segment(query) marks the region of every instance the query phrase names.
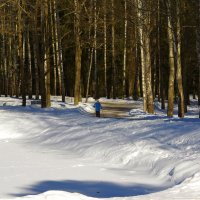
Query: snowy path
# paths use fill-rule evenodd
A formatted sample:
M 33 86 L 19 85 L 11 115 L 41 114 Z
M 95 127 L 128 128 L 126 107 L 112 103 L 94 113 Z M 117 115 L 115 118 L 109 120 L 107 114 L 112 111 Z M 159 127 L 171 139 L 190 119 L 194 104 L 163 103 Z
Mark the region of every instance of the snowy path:
M 103 108 L 102 113 L 102 117 L 106 117 L 121 118 L 126 118 L 131 116 L 129 114 L 130 110 L 135 109 L 141 108 L 142 107 L 133 103 L 126 104 L 124 103 L 113 103 L 103 102 L 102 105 Z
M 101 102 L 103 109 L 101 111 L 101 117 L 104 118 L 130 118 L 130 111 L 133 109 L 141 109 L 142 111 L 142 106 L 138 104 L 134 103 L 126 103 L 118 102 L 114 103 L 112 102 L 108 102 L 102 101 L 104 102 Z M 94 110 L 90 109 L 92 110 L 84 110 L 86 114 L 93 116 L 95 116 Z M 81 111 L 84 111 L 80 109 L 85 109 L 81 107 L 79 108 L 81 113 Z M 94 103 L 95 102 L 89 104 L 92 106 Z M 83 103 L 82 105 L 84 105 Z

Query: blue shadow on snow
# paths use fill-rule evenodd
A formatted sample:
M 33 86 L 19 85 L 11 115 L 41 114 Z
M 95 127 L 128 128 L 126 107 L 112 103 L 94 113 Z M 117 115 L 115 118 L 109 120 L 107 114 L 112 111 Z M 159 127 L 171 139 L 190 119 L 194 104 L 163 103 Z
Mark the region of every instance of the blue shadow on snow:
M 123 185 L 117 184 L 110 182 L 87 181 L 81 181 L 67 180 L 65 181 L 46 181 L 40 182 L 36 184 L 26 188 L 22 188 L 26 191 L 25 192 L 20 194 L 11 194 L 12 196 L 19 197 L 30 195 L 35 195 L 46 192 L 50 190 L 58 191 L 62 191 L 82 194 L 86 196 L 100 198 L 122 197 L 136 196 L 149 194 L 163 190 L 167 188 L 159 187 L 155 187 L 148 185 L 144 185 L 140 184 L 136 185 Z

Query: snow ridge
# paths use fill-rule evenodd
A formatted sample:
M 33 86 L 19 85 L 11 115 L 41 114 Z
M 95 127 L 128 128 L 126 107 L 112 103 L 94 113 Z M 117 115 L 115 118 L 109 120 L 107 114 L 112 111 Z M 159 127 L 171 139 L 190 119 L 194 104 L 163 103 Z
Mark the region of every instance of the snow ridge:
M 146 184 L 156 188 L 159 188 L 155 194 L 150 192 L 146 194 L 144 189 L 142 193 L 138 191 L 138 195 L 145 194 L 139 199 L 156 199 L 168 197 L 172 198 L 176 196 L 183 198 L 188 197 L 184 189 L 192 192 L 191 198 L 195 197 L 197 199 L 200 193 L 200 121 L 189 114 L 185 119 L 171 118 L 164 117 L 164 113 L 153 115 L 148 115 L 144 113 L 139 109 L 129 111 L 133 114 L 129 119 L 95 118 L 92 114 L 94 111 L 91 103 L 83 103 L 78 106 L 74 106 L 69 103 L 61 103 L 55 99 L 50 109 L 41 109 L 36 105 L 30 105 L 25 108 L 18 106 L 18 100 L 12 100 L 14 102 L 7 106 L 0 107 L 0 142 L 13 146 L 20 145 L 17 150 L 23 144 L 27 149 L 27 160 L 29 157 L 29 152 L 35 152 L 34 155 L 40 152 L 44 152 L 47 157 L 53 155 L 60 155 L 68 164 L 71 163 L 70 174 L 66 174 L 60 171 L 60 175 L 66 178 L 72 176 L 76 177 L 79 172 L 73 170 L 78 169 L 84 172 L 78 177 L 84 180 L 87 173 L 90 178 L 94 178 L 92 174 L 95 169 L 100 170 L 100 174 L 106 173 L 107 177 L 104 178 L 100 175 L 95 177 L 99 181 L 109 181 L 126 184 Z M 77 193 L 69 193 L 67 189 L 65 192 L 51 191 L 38 195 L 21 198 L 26 199 L 96 199 L 93 197 Z M 128 197 L 109 196 L 115 199 L 138 199 L 137 192 Z M 25 177 L 24 184 L 32 183 L 32 177 L 28 182 Z M 190 107 L 191 112 L 195 111 L 194 107 Z M 10 99 L 4 97 L 4 101 L 10 101 Z M 23 195 L 34 194 L 30 192 Z M 97 198 L 99 193 L 95 193 Z M 36 158 L 34 162 L 38 162 Z M 4 180 L 1 184 L 5 184 Z M 115 179 L 120 176 L 118 180 Z

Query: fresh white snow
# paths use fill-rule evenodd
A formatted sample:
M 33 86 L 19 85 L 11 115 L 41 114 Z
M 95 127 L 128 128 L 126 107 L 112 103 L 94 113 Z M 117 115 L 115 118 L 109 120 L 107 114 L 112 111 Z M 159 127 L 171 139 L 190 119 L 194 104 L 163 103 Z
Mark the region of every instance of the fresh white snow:
M 147 200 L 192 199 L 196 200 L 200 199 L 200 121 L 198 117 L 198 108 L 196 102 L 192 102 L 188 113 L 184 119 L 175 118 L 167 118 L 165 113 L 160 109 L 159 103 L 155 103 L 156 109 L 155 115 L 149 115 L 138 109 L 131 110 L 129 118 L 122 119 L 106 118 L 96 118 L 90 114 L 94 112 L 91 103 L 83 103 L 78 106 L 73 106 L 72 99 L 68 98 L 66 104 L 61 102 L 57 97 L 53 97 L 52 108 L 42 109 L 37 105 L 31 105 L 29 100 L 26 107 L 22 107 L 20 99 L 0 97 L 0 199 L 59 200 L 90 200 L 101 199 L 122 200 Z M 130 103 L 130 101 L 114 100 L 118 103 Z M 141 101 L 131 103 L 141 104 Z M 109 101 L 104 98 L 100 101 Z

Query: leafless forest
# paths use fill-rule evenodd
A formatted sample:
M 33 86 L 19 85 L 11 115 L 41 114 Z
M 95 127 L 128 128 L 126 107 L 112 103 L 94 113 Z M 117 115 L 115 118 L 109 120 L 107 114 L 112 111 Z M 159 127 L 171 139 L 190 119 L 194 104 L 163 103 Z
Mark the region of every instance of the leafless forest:
M 60 95 L 65 102 L 65 96 L 74 96 L 74 103 L 78 104 L 82 97 L 89 97 L 126 98 L 131 97 L 135 100 L 143 96 L 143 108 L 145 112 L 154 113 L 154 103 L 155 99 L 161 102 L 162 109 L 166 109 L 168 116 L 174 116 L 174 104 L 178 103 L 178 116 L 182 118 L 187 111 L 187 107 L 190 103 L 190 98 L 200 98 L 200 0 L 0 0 L 0 95 L 17 97 L 22 97 L 22 105 L 26 107 L 26 99 L 31 98 L 41 99 L 41 107 L 47 107 L 51 105 L 51 95 Z

